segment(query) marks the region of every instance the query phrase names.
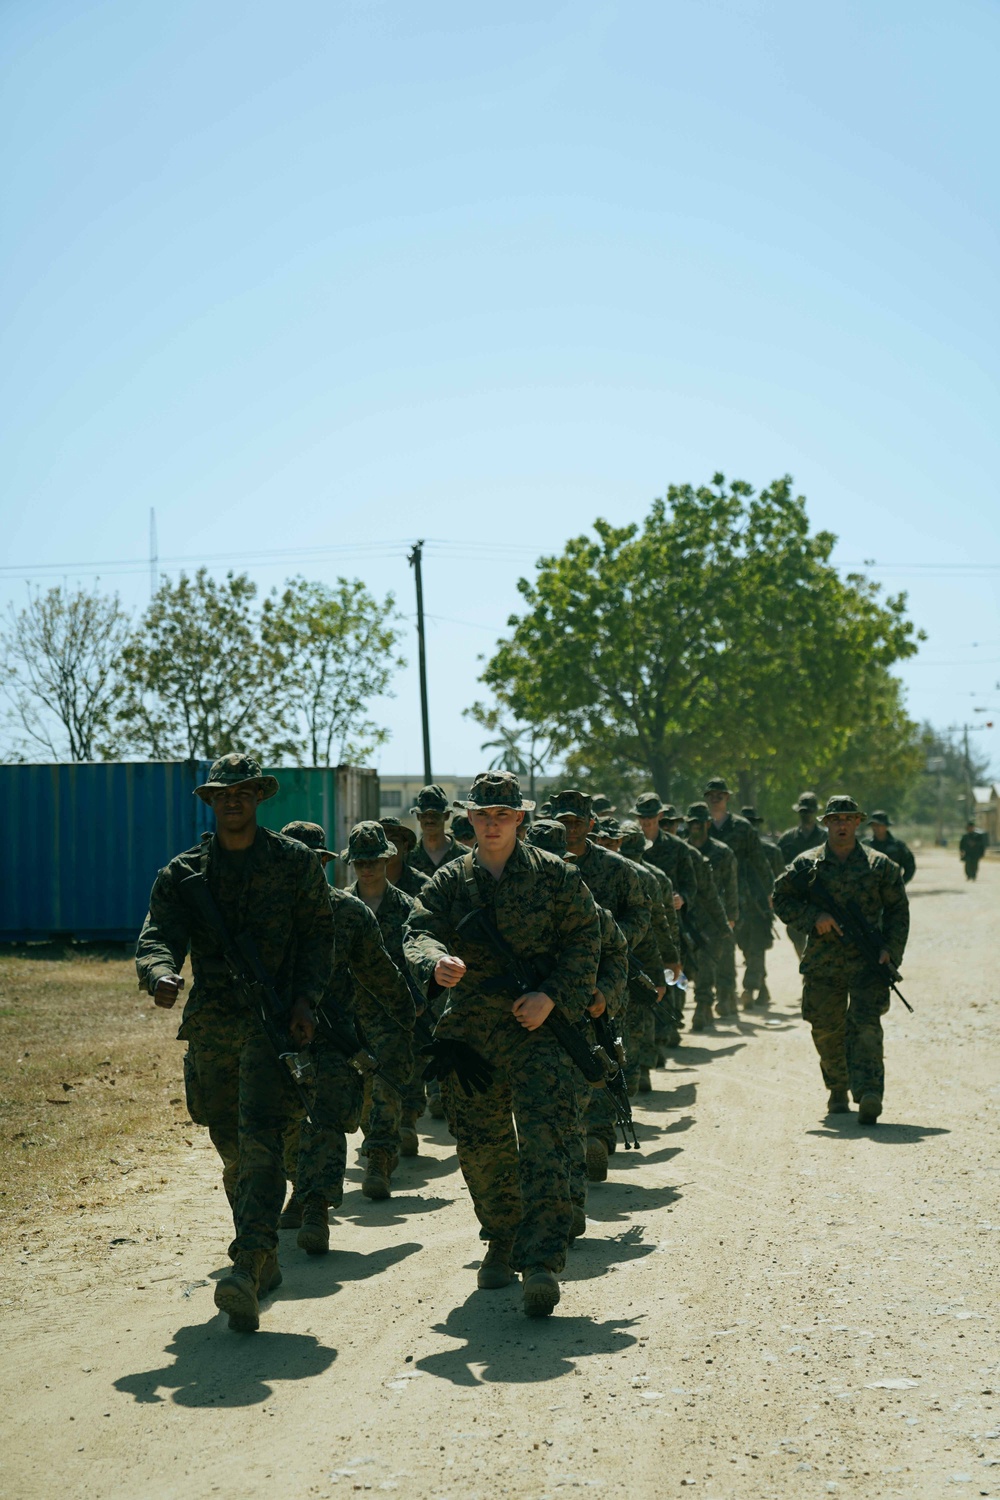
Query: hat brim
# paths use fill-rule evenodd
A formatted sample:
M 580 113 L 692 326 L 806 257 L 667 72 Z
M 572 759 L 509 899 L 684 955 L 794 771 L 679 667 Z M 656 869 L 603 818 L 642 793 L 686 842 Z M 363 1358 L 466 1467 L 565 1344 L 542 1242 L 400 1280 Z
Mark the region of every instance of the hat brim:
M 231 786 L 246 785 L 256 785 L 263 788 L 263 796 L 261 800 L 268 800 L 276 795 L 279 789 L 279 784 L 276 778 L 270 775 L 263 775 L 258 777 L 249 777 L 233 782 L 208 782 L 198 786 L 194 789 L 194 793 L 205 803 L 210 804 L 211 798 L 210 794 L 216 791 L 224 790 Z
M 861 823 L 868 821 L 867 814 L 862 811 L 854 812 L 833 810 L 835 811 L 824 812 L 818 820 L 824 824 L 831 818 L 845 816 L 858 817 Z
M 636 807 L 629 809 L 626 816 L 634 818 L 659 818 L 666 809 L 666 804 L 660 804 L 659 808 L 653 812 L 647 812 L 641 811 Z
M 355 858 L 368 859 L 388 859 L 394 857 L 397 852 L 396 845 L 389 841 L 387 849 L 375 855 L 364 855 L 356 856 L 351 854 L 349 848 L 341 851 L 338 857 L 345 862 L 355 862 Z
M 411 806 L 408 815 L 413 816 L 428 812 L 439 812 L 446 816 L 450 815 L 450 809 L 446 802 L 443 806 L 427 806 L 421 807 L 417 805 Z
M 523 799 L 519 805 L 515 807 L 508 803 L 493 803 L 483 804 L 467 800 L 457 800 L 452 803 L 453 808 L 464 812 L 483 811 L 496 807 L 502 807 L 514 811 L 521 811 L 525 812 L 534 811 L 536 807 L 536 802 L 529 799 Z

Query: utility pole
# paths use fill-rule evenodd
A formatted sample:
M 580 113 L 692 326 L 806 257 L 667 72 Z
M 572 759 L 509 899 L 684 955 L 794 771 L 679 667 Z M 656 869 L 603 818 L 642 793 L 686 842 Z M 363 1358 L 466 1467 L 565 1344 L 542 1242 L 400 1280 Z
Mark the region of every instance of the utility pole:
M 158 585 L 158 553 L 155 508 L 150 509 L 149 538 L 150 594 L 151 601 L 155 595 Z
M 425 784 L 432 784 L 432 778 L 426 667 L 425 633 L 422 580 L 422 551 L 425 541 L 417 540 L 407 561 L 414 568 L 416 588 L 419 681 L 420 688 L 424 778 Z

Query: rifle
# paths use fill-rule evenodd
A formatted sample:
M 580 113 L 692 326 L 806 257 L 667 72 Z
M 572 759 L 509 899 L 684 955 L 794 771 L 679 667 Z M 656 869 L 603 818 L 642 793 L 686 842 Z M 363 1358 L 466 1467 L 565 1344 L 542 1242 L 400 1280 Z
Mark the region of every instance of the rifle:
M 458 1039 L 437 1037 L 425 1014 L 427 1002 L 417 987 L 404 962 L 401 971 L 415 1005 L 414 1037 L 422 1043 L 418 1049 L 420 1055 L 428 1059 L 422 1074 L 424 1081 L 443 1080 L 449 1073 L 454 1073 L 466 1096 L 471 1098 L 474 1093 L 485 1093 L 492 1084 L 494 1073 L 492 1066 L 470 1045 Z
M 308 1119 L 312 1123 L 310 1097 L 306 1086 L 314 1081 L 313 1064 L 306 1051 L 295 1047 L 288 1029 L 288 1008 L 283 1002 L 262 963 L 251 935 L 245 931 L 233 940 L 203 874 L 186 877 L 178 887 L 222 943 L 224 961 L 237 994 L 256 1016 L 266 1039 L 278 1062 L 286 1068 Z
M 657 987 L 641 966 L 629 947 L 627 956 L 628 962 L 628 979 L 642 988 L 656 995 Z
M 543 1023 L 552 1033 L 564 1051 L 592 1086 L 605 1087 L 612 1081 L 621 1080 L 621 1089 L 613 1088 L 610 1096 L 615 1104 L 617 1122 L 621 1125 L 625 1149 L 639 1149 L 620 1063 L 615 1053 L 610 1053 L 601 1045 L 591 1046 L 583 1031 L 553 1010 Z M 532 968 L 503 937 L 482 908 L 475 908 L 456 924 L 457 933 L 467 931 L 488 947 L 505 965 L 506 973 L 499 978 L 498 988 L 512 989 L 519 995 L 538 990 L 540 980 Z M 624 1110 L 615 1094 L 624 1095 Z M 628 1136 L 626 1125 L 631 1129 L 632 1141 Z
M 602 1016 L 590 1018 L 598 1045 L 616 1064 L 616 1071 L 606 1079 L 605 1084 L 610 1098 L 615 1108 L 616 1123 L 621 1130 L 625 1149 L 641 1149 L 637 1138 L 628 1089 L 624 1074 L 625 1050 L 621 1037 L 615 1033 L 606 1009 Z
M 843 905 L 837 901 L 816 870 L 808 884 L 810 904 L 834 918 L 842 930 L 840 935 L 835 934 L 843 945 L 854 947 L 861 955 L 873 975 L 888 983 L 888 987 L 901 1001 L 910 1013 L 915 1013 L 898 986 L 903 977 L 890 958 L 884 965 L 879 959 L 884 946 L 881 933 L 868 921 L 856 900 L 852 900 Z

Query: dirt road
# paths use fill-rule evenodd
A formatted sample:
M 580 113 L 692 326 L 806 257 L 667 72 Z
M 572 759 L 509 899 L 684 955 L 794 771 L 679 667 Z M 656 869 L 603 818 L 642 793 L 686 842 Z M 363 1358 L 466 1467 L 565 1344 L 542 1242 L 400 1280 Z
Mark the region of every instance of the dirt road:
M 773 1012 L 686 1042 L 641 1109 L 643 1154 L 614 1157 L 612 1180 L 592 1191 L 589 1231 L 572 1252 L 557 1315 L 543 1325 L 523 1319 L 517 1290 L 477 1294 L 475 1226 L 444 1127 L 424 1119 L 426 1155 L 399 1168 L 393 1200 L 377 1206 L 362 1198 L 355 1166 L 328 1258 L 308 1260 L 285 1234 L 283 1282 L 252 1339 L 228 1333 L 211 1300 L 229 1235 L 213 1152 L 199 1130 L 146 1166 L 152 1188 L 47 1225 L 47 1247 L 15 1258 L 4 1284 L 0 1489 L 6 1497 L 307 1497 L 397 1490 L 403 1497 L 536 1500 L 577 1489 L 611 1497 L 884 1497 L 1000 1496 L 1000 1346 L 997 1339 L 997 1267 L 1000 1248 L 996 939 L 1000 865 L 987 864 L 969 886 L 954 855 L 925 851 L 913 890 L 913 937 L 905 968 L 914 1017 L 894 1005 L 887 1022 L 888 1086 L 884 1124 L 861 1132 L 854 1117 L 829 1119 L 808 1032 L 797 1019 L 794 953 L 783 937 L 772 956 Z

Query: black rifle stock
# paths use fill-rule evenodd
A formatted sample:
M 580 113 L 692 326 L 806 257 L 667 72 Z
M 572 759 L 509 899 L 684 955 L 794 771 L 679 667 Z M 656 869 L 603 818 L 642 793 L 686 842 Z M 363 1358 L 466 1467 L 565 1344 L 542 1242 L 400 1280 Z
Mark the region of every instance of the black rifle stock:
M 903 976 L 890 959 L 884 964 L 879 961 L 884 945 L 881 933 L 868 920 L 855 899 L 841 905 L 816 871 L 809 881 L 809 900 L 818 910 L 832 916 L 842 930 L 837 939 L 844 945 L 852 947 L 861 954 L 873 977 L 884 983 L 900 1000 L 911 1014 L 915 1012 L 899 988 Z
M 224 959 L 234 987 L 244 1003 L 256 1016 L 264 1035 L 276 1058 L 286 1069 L 305 1111 L 306 1118 L 311 1122 L 311 1105 L 306 1085 L 313 1080 L 312 1061 L 294 1043 L 288 1028 L 288 1007 L 282 1002 L 272 981 L 262 963 L 251 935 L 245 932 L 233 939 L 203 875 L 188 876 L 180 885 L 182 892 L 221 941 Z

